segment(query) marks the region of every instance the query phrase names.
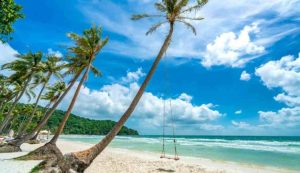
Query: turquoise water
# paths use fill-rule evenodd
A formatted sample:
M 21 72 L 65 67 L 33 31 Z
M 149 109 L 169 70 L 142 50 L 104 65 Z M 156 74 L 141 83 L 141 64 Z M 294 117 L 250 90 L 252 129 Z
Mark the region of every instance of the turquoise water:
M 300 137 L 263 137 L 241 136 L 179 136 L 177 139 L 177 147 L 179 155 L 184 156 L 189 156 L 206 158 L 216 160 L 231 161 L 262 166 L 270 166 L 275 167 L 300 171 Z M 159 136 L 119 136 L 109 145 L 112 147 L 129 149 L 134 150 L 149 151 L 158 153 L 158 157 L 161 152 L 162 146 L 162 138 Z M 72 141 L 79 141 L 94 144 L 98 142 L 104 136 L 90 136 L 76 135 L 66 136 L 62 135 L 61 139 Z M 174 154 L 174 147 L 172 138 L 168 137 L 166 139 L 166 151 L 170 156 Z

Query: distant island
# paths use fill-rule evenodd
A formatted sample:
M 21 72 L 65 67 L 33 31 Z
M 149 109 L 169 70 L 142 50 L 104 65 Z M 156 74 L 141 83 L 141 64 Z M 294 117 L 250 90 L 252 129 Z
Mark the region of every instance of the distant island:
M 95 120 L 81 117 L 77 115 L 71 114 L 70 118 L 68 120 L 64 129 L 63 134 L 69 134 L 92 135 L 106 135 L 112 128 L 116 123 L 115 121 L 107 120 Z M 56 110 L 51 117 L 47 123 L 47 124 L 44 129 L 50 130 L 52 134 L 56 132 L 55 131 L 62 120 L 64 115 L 65 115 L 65 111 L 60 110 Z M 138 131 L 127 127 L 123 126 L 121 130 L 118 134 L 119 135 L 139 135 Z M 23 116 L 21 115 L 12 122 L 12 128 L 16 131 L 17 131 L 20 124 L 24 121 L 26 122 L 26 119 L 24 119 L 26 115 Z M 18 104 L 17 107 L 18 112 L 26 112 L 27 108 L 33 105 L 27 104 Z M 36 116 L 34 121 L 31 122 L 28 129 L 30 131 L 36 124 L 41 119 L 37 116 Z M 45 108 L 43 107 L 39 107 L 39 112 L 44 112 Z

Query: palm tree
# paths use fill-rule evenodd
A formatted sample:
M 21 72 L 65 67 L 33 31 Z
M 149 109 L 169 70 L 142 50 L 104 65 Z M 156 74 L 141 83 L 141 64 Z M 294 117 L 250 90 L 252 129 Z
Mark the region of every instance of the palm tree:
M 74 47 L 70 47 L 69 50 L 75 56 L 68 58 L 71 62 L 69 65 L 71 69 L 77 68 L 80 67 L 79 69 L 85 69 L 85 71 L 77 87 L 73 97 L 64 117 L 56 132 L 54 136 L 50 141 L 49 144 L 55 145 L 56 142 L 59 136 L 62 132 L 65 125 L 70 115 L 77 98 L 80 90 L 83 84 L 87 78 L 90 70 L 96 75 L 94 76 L 101 76 L 101 72 L 95 67 L 92 64 L 95 59 L 97 55 L 106 44 L 108 42 L 108 38 L 102 39 L 102 28 L 93 27 L 83 32 L 83 36 L 79 36 L 79 35 L 73 33 L 69 34 L 70 38 L 74 40 L 76 44 Z M 72 69 L 69 73 L 74 73 Z
M 87 150 L 67 155 L 68 159 L 72 160 L 74 163 L 71 164 L 75 170 L 79 172 L 83 172 L 92 162 L 107 146 L 114 138 L 118 133 L 124 124 L 130 116 L 134 110 L 143 94 L 158 65 L 164 54 L 166 52 L 171 41 L 175 23 L 178 22 L 182 23 L 188 27 L 192 29 L 193 33 L 196 34 L 196 29 L 187 20 L 202 20 L 202 17 L 195 17 L 195 18 L 187 16 L 189 12 L 198 10 L 204 6 L 209 0 L 199 0 L 193 5 L 189 6 L 189 0 L 163 0 L 159 3 L 155 3 L 155 6 L 158 11 L 162 13 L 158 15 L 149 15 L 147 14 L 135 15 L 131 18 L 134 20 L 138 20 L 144 18 L 158 17 L 162 17 L 167 20 L 158 23 L 152 26 L 146 34 L 152 33 L 161 26 L 166 23 L 170 24 L 169 25 L 169 32 L 152 66 L 140 88 L 129 107 L 120 119 L 113 128 L 99 143 Z
M 0 127 L 0 134 L 1 134 L 11 119 L 12 117 L 12 113 L 15 107 L 25 92 L 34 74 L 36 74 L 41 69 L 40 67 L 40 63 L 42 59 L 42 52 L 32 53 L 31 52 L 26 54 L 16 56 L 18 59 L 10 63 L 4 64 L 1 69 L 8 69 L 16 72 L 8 78 L 11 81 L 16 81 L 16 80 L 20 81 L 24 81 L 21 92 L 20 92 L 13 102 L 13 103 L 6 114 L 6 116 Z
M 42 119 L 44 119 L 46 118 L 46 114 L 48 111 L 51 105 L 55 103 L 59 98 L 61 95 L 66 89 L 66 84 L 62 81 L 60 81 L 56 83 L 51 87 L 47 87 L 47 91 L 48 90 L 41 98 L 42 100 L 46 100 L 49 101 L 47 105 L 45 107 L 45 112 L 43 116 L 42 115 Z M 40 131 L 43 129 L 41 128 L 36 132 L 35 136 L 30 140 L 36 140 Z
M 20 147 L 21 144 L 35 136 L 36 132 L 40 130 L 46 123 L 58 105 L 62 100 L 75 83 L 83 71 L 85 71 L 77 87 L 73 97 L 66 113 L 54 136 L 50 142 L 28 154 L 32 155 L 36 154 L 44 158 L 52 157 L 54 153 L 49 153 L 48 151 L 52 149 L 56 152 L 59 151 L 55 144 L 65 125 L 75 103 L 81 87 L 88 76 L 90 70 L 97 76 L 101 76 L 101 72 L 91 64 L 95 60 L 96 56 L 106 44 L 108 42 L 108 38 L 102 39 L 102 29 L 100 28 L 94 27 L 84 31 L 82 36 L 72 33 L 69 34 L 69 37 L 75 41 L 76 45 L 69 48 L 70 53 L 75 56 L 68 56 L 69 63 L 67 63 L 68 69 L 65 74 L 70 74 L 74 76 L 66 90 L 62 95 L 55 103 L 42 120 L 34 129 L 32 133 L 23 137 L 19 140 L 12 141 L 9 145 L 13 145 L 15 147 Z M 41 155 L 44 151 L 47 151 L 47 154 Z
M 78 69 L 80 68 L 76 69 L 78 72 L 71 80 L 69 83 L 68 87 L 65 90 L 61 95 L 58 95 L 57 100 L 52 100 L 54 101 L 52 106 L 46 111 L 44 116 L 42 119 L 32 131 L 32 132 L 14 140 L 8 143 L 7 146 L 3 146 L 4 149 L 1 149 L 2 147 L 0 146 L 0 153 L 19 151 L 20 151 L 20 147 L 22 144 L 35 136 L 37 132 L 41 130 L 45 125 L 58 106 L 62 101 L 71 89 L 79 77 L 83 69 Z M 69 68 L 68 73 L 70 70 Z M 73 69 L 74 71 L 76 70 L 74 69 Z M 10 149 L 5 149 L 8 148 Z M 80 74 L 79 72 L 80 70 Z
M 43 62 L 42 69 L 42 73 L 46 73 L 46 77 L 42 74 L 38 74 L 34 76 L 35 80 L 34 81 L 34 85 L 31 87 L 34 88 L 40 84 L 42 84 L 42 87 L 34 104 L 34 106 L 33 111 L 32 111 L 26 124 L 22 124 L 19 129 L 18 133 L 18 137 L 21 137 L 25 132 L 28 126 L 31 122 L 33 118 L 34 117 L 38 107 L 38 104 L 40 100 L 44 90 L 46 87 L 50 79 L 53 75 L 58 79 L 61 80 L 62 78 L 61 73 L 60 75 L 61 70 L 65 67 L 65 64 L 61 63 L 61 58 L 57 57 L 54 55 L 48 55 L 46 56 L 47 60 L 46 62 Z

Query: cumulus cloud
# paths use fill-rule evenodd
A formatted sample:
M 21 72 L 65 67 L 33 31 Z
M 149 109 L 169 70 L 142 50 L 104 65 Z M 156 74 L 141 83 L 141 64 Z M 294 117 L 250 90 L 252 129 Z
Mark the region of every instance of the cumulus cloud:
M 280 59 L 281 60 L 274 61 L 270 61 L 267 63 L 256 69 L 256 75 L 260 77 L 264 85 L 268 87 L 269 88 L 281 88 L 285 92 L 280 94 L 275 97 L 276 100 L 279 101 L 286 103 L 288 105 L 292 106 L 299 105 L 300 89 L 300 53 L 297 59 L 293 56 L 285 56 Z
M 48 54 L 53 55 L 57 57 L 63 57 L 63 54 L 59 51 L 54 51 L 53 49 L 49 48 L 48 50 Z
M 259 111 L 259 115 L 261 120 L 268 123 L 262 126 L 281 127 L 293 127 L 299 125 L 300 125 L 300 107 L 295 107 L 293 108 L 283 108 L 277 111 L 278 112 L 269 111 L 267 112 Z
M 234 114 L 240 115 L 238 114 L 242 114 L 242 110 L 238 110 L 234 112 L 236 113 Z
M 296 106 L 300 106 L 300 96 L 293 96 L 287 95 L 283 93 L 281 93 L 274 97 L 275 100 L 279 102 L 282 102 L 291 107 Z
M 224 0 L 222 1 L 212 0 L 198 12 L 194 15 L 203 16 L 206 20 L 192 22 L 196 27 L 198 34 L 195 36 L 181 24 L 176 25 L 176 29 L 174 33 L 174 39 L 167 52 L 167 56 L 172 57 L 182 57 L 190 59 L 196 59 L 200 60 L 207 44 L 211 42 L 219 35 L 223 33 L 230 33 L 225 35 L 227 39 L 236 40 L 242 40 L 242 38 L 247 38 L 247 32 L 251 33 L 255 32 L 253 28 L 252 22 L 261 21 L 260 28 L 261 28 L 259 40 L 259 45 L 255 43 L 250 39 L 249 44 L 242 52 L 249 51 L 253 54 L 262 50 L 262 46 L 273 44 L 288 34 L 296 33 L 300 29 L 294 29 L 293 24 L 280 22 L 287 17 L 293 18 L 298 15 L 298 11 L 296 10 L 300 3 L 296 1 L 274 0 L 270 4 L 268 1 L 254 0 L 250 1 L 244 0 L 234 1 L 234 6 L 232 0 Z M 92 1 L 89 3 L 80 0 L 78 6 L 80 10 L 86 17 L 88 22 L 101 24 L 106 29 L 127 39 L 122 41 L 112 38 L 105 49 L 107 51 L 125 55 L 136 58 L 146 59 L 155 56 L 161 45 L 163 39 L 167 33 L 168 27 L 162 27 L 150 36 L 145 37 L 145 33 L 156 20 L 145 20 L 138 22 L 134 22 L 130 20 L 131 14 L 142 13 L 156 14 L 157 12 L 153 6 L 153 1 L 147 0 L 140 1 L 132 0 L 128 0 L 122 4 L 111 1 Z M 241 38 L 236 34 L 238 28 L 241 28 L 249 24 Z M 277 16 L 275 20 L 265 19 L 268 14 L 273 14 Z M 241 66 L 249 58 L 242 61 L 233 61 L 235 65 Z M 272 27 L 274 23 L 280 23 L 280 26 Z M 222 11 L 225 16 L 219 13 Z M 143 6 L 143 11 L 139 8 Z M 227 56 L 233 57 L 229 53 Z M 234 52 L 238 51 L 233 48 Z M 209 62 L 206 63 L 209 67 Z
M 15 56 L 19 53 L 8 44 L 7 43 L 5 44 L 0 41 L 0 66 L 1 66 L 6 63 L 8 63 L 15 60 L 16 58 Z M 10 73 L 9 71 L 5 70 L 6 71 L 1 71 L 1 73 L 5 75 L 9 75 Z
M 259 111 L 259 115 L 261 120 L 269 124 L 264 125 L 266 126 L 270 126 L 274 127 L 287 126 L 291 127 L 295 126 L 300 125 L 300 53 L 298 57 L 290 56 L 285 56 L 278 60 L 274 61 L 270 61 L 256 69 L 256 75 L 260 77 L 264 85 L 271 89 L 272 88 L 281 88 L 283 92 L 274 97 L 276 101 L 285 103 L 290 108 L 282 108 L 276 112 L 272 111 Z
M 140 68 L 136 71 L 127 73 L 126 77 L 123 77 L 121 81 L 129 81 L 131 82 L 126 84 L 120 83 L 115 83 L 103 86 L 100 90 L 92 90 L 87 87 L 83 87 L 80 92 L 73 111 L 76 114 L 86 117 L 101 119 L 109 119 L 118 120 L 128 107 L 139 88 L 138 81 L 144 74 Z M 181 124 L 195 124 L 210 122 L 215 120 L 221 117 L 223 114 L 213 108 L 216 107 L 211 103 L 199 105 L 192 104 L 192 96 L 185 93 L 182 93 L 178 98 L 164 98 L 157 96 L 150 92 L 145 92 L 134 113 L 131 120 L 138 122 L 134 124 L 146 123 L 154 127 L 161 126 L 163 113 L 163 105 L 166 104 L 167 122 L 171 120 L 169 103 L 171 103 L 172 108 L 172 112 L 175 118 L 176 123 Z M 60 107 L 62 109 L 66 109 L 73 95 L 69 94 Z M 73 94 L 75 87 L 69 92 Z M 209 129 L 208 125 L 202 128 Z M 217 128 L 217 126 L 212 126 L 210 128 Z
M 253 127 L 251 125 L 245 122 L 243 122 L 231 121 L 232 125 L 240 129 L 247 129 L 245 130 L 250 129 Z
M 13 61 L 15 59 L 15 55 L 16 55 L 19 53 L 8 44 L 7 43 L 5 44 L 1 42 L 0 43 L 0 64 L 2 65 L 9 62 Z
M 193 97 L 185 93 L 182 93 L 178 98 L 187 102 L 191 102 L 192 98 Z
M 126 83 L 135 82 L 133 81 L 138 81 L 141 77 L 145 76 L 145 73 L 142 72 L 142 68 L 138 68 L 138 70 L 134 72 L 128 72 L 126 77 L 122 77 L 122 82 Z
M 253 25 L 245 26 L 238 36 L 233 32 L 224 33 L 219 36 L 215 39 L 213 43 L 209 43 L 206 47 L 206 51 L 201 61 L 202 66 L 208 67 L 214 66 L 223 65 L 231 67 L 242 67 L 248 62 L 256 57 L 256 55 L 259 55 L 264 52 L 265 48 L 263 46 L 257 45 L 251 40 L 250 34 L 259 32 L 259 29 L 256 23 L 251 24 Z
M 251 79 L 251 75 L 245 71 L 244 71 L 241 73 L 240 80 L 246 81 L 249 81 Z

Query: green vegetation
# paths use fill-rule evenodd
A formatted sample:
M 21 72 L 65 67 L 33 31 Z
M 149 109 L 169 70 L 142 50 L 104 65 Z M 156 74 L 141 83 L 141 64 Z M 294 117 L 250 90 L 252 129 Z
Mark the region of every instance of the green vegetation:
M 73 114 L 71 114 L 64 128 L 63 134 L 76 134 L 97 135 L 106 135 L 113 127 L 116 123 L 116 122 L 109 120 L 94 120 L 77 116 Z M 53 131 L 54 131 L 58 126 L 61 122 L 65 113 L 66 112 L 58 110 L 54 112 L 52 116 L 49 120 L 46 126 L 46 130 L 47 128 Z M 124 126 L 119 133 L 119 135 L 138 135 L 138 131 L 128 128 Z
M 92 135 L 105 135 L 112 129 L 116 122 L 109 120 L 94 120 L 86 118 L 81 117 L 73 114 L 71 114 L 66 124 L 64 129 L 63 134 L 69 134 Z M 16 112 L 21 112 L 24 114 L 18 116 L 12 123 L 13 123 L 11 127 L 16 131 L 17 131 L 21 123 L 27 122 L 26 118 L 27 118 L 31 111 L 34 107 L 34 105 L 24 104 L 18 104 L 16 107 Z M 61 122 L 66 111 L 56 110 L 52 115 L 48 122 L 45 126 L 44 129 L 50 130 L 53 134 Z M 28 126 L 27 132 L 30 132 L 37 124 L 40 120 L 44 111 L 47 109 L 43 107 L 38 107 L 37 114 L 33 119 Z M 119 133 L 119 135 L 138 135 L 137 131 L 124 126 Z M 0 115 L 0 119 L 2 118 Z
M 15 31 L 14 30 L 12 26 L 15 21 L 20 18 L 23 18 L 24 16 L 24 15 L 20 13 L 22 7 L 18 5 L 13 1 L 15 0 L 1 0 L 0 3 L 0 41 L 5 42 L 6 42 L 12 39 L 11 35 L 10 34 Z

